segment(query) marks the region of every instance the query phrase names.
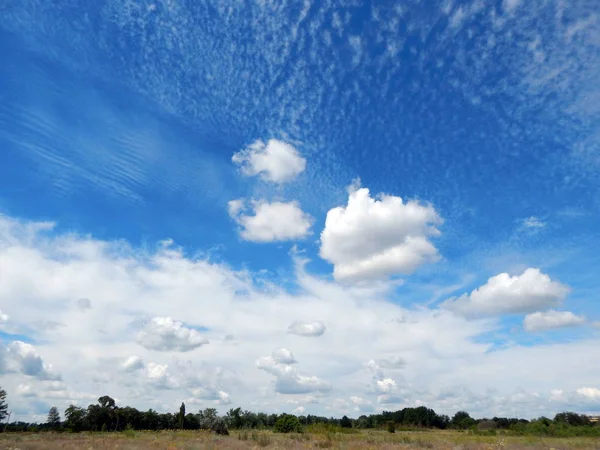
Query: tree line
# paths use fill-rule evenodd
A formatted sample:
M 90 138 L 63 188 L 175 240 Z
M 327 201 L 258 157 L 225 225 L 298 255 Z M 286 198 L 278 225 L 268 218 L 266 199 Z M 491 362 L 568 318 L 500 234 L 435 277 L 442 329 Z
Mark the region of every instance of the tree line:
M 384 429 L 391 432 L 401 429 L 423 428 L 469 430 L 479 433 L 493 434 L 500 430 L 517 434 L 534 434 L 564 436 L 575 435 L 587 435 L 600 436 L 600 426 L 587 416 L 571 412 L 558 413 L 553 419 L 542 417 L 530 421 L 525 419 L 499 417 L 474 419 L 466 411 L 459 411 L 452 417 L 437 414 L 434 410 L 423 406 L 360 416 L 356 419 L 345 416 L 338 418 L 312 415 L 270 414 L 233 408 L 220 416 L 215 408 L 206 408 L 197 412 L 187 412 L 183 402 L 177 412 L 160 413 L 152 409 L 142 411 L 130 406 L 117 406 L 114 399 L 108 396 L 101 396 L 96 403 L 90 404 L 87 408 L 71 405 L 65 409 L 63 419 L 55 406 L 50 409 L 45 423 L 29 423 L 18 421 L 8 422 L 8 406 L 6 400 L 6 392 L 0 389 L 0 431 L 66 431 L 73 432 L 90 431 L 117 432 L 127 430 L 210 430 L 219 434 L 228 434 L 228 430 L 243 429 L 270 429 L 280 432 L 301 432 L 305 427 L 325 426 L 332 430 L 369 429 Z

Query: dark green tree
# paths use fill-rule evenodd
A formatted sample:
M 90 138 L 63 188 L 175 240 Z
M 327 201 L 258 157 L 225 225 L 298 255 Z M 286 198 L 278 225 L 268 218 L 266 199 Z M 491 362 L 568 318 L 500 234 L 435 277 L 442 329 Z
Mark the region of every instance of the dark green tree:
M 184 427 L 185 415 L 185 404 L 182 402 L 179 413 L 179 421 L 180 429 L 183 429 Z
M 86 410 L 71 404 L 65 411 L 66 427 L 70 429 L 71 431 L 78 432 L 83 430 L 85 426 L 86 416 Z
M 468 429 L 476 424 L 476 420 L 471 417 L 467 412 L 463 411 L 458 411 L 453 417 L 451 421 L 451 427 L 458 429 Z
M 59 428 L 61 423 L 60 416 L 58 409 L 54 406 L 52 406 L 49 411 L 48 414 L 47 419 L 47 423 L 50 427 L 54 429 Z
M 341 418 L 340 422 L 340 426 L 343 428 L 352 428 L 352 421 L 345 415 Z
M 0 388 L 0 422 L 2 422 L 8 415 L 8 405 L 6 401 L 6 395 L 7 397 L 6 391 Z

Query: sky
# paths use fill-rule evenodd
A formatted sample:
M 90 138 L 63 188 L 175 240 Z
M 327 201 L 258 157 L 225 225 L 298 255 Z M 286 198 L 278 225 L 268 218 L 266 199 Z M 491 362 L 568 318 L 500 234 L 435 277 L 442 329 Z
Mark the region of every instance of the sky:
M 600 414 L 600 282 L 597 276 L 600 265 L 600 10 L 596 0 L 340 1 L 57 0 L 8 3 L 0 8 L 0 300 L 0 379 L 15 420 L 44 420 L 50 406 L 87 405 L 108 394 L 121 405 L 175 412 L 183 400 L 189 411 L 215 406 L 221 413 L 236 406 L 256 411 L 350 417 L 423 405 L 445 414 L 467 409 L 474 417 L 516 416 L 530 419 L 563 411 Z

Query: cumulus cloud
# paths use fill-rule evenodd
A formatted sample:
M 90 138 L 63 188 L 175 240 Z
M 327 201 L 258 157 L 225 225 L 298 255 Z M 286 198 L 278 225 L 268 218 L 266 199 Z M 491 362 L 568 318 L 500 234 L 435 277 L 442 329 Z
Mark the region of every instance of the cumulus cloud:
M 291 181 L 304 171 L 306 165 L 306 161 L 300 154 L 297 149 L 288 143 L 274 139 L 270 139 L 266 144 L 259 139 L 245 149 L 233 155 L 232 160 L 235 164 L 239 165 L 243 174 L 247 176 L 258 176 L 263 180 L 276 183 L 283 183 Z
M 591 405 L 593 401 L 575 393 L 579 387 L 596 387 L 600 361 L 588 356 L 598 349 L 598 334 L 591 333 L 582 339 L 523 346 L 507 345 L 490 352 L 489 332 L 497 321 L 471 320 L 443 309 L 404 307 L 390 290 L 338 283 L 300 270 L 283 286 L 272 280 L 267 283 L 247 271 L 233 271 L 229 266 L 200 257 L 191 257 L 172 243 L 156 246 L 154 251 L 132 247 L 122 242 L 97 241 L 87 236 L 42 231 L 33 224 L 14 221 L 8 225 L 0 215 L 0 303 L 17 330 L 31 330 L 31 340 L 45 343 L 36 350 L 69 382 L 52 384 L 23 373 L 6 348 L 0 345 L 0 369 L 3 386 L 25 410 L 17 419 L 30 419 L 40 412 L 32 398 L 19 395 L 18 384 L 28 384 L 35 392 L 48 391 L 58 397 L 108 393 L 121 404 L 162 411 L 175 411 L 191 391 L 214 400 L 195 399 L 200 404 L 224 405 L 226 392 L 235 405 L 272 412 L 290 409 L 285 400 L 294 399 L 312 414 L 324 415 L 333 398 L 344 392 L 348 413 L 358 406 L 350 397 L 360 397 L 378 409 L 422 403 L 445 415 L 464 409 L 479 417 L 493 414 L 527 417 Z M 217 344 L 202 346 L 201 356 L 147 350 L 131 339 L 132 317 L 170 317 L 174 311 L 185 314 L 185 322 L 208 326 L 201 334 Z M 317 341 L 281 332 L 298 318 L 306 319 L 307 313 L 327 324 L 328 331 Z M 284 354 L 271 356 L 263 370 L 257 370 L 256 358 L 275 345 L 293 349 L 294 364 L 280 364 L 276 361 L 290 362 Z M 82 314 L 75 305 L 76 298 L 93 298 L 93 308 Z M 512 402 L 515 384 L 530 394 L 518 403 Z M 548 401 L 552 389 L 569 393 L 567 400 Z M 64 323 L 58 330 L 36 326 L 41 320 Z M 373 374 L 360 363 L 372 360 L 380 367 Z M 442 389 L 453 391 L 452 399 L 435 395 Z M 227 334 L 235 334 L 235 343 L 221 343 Z M 319 403 L 309 403 L 303 396 L 319 397 Z M 505 367 L 513 368 L 510 379 L 505 378 Z M 401 366 L 399 356 L 407 362 L 402 369 L 391 368 Z M 67 406 L 69 399 L 61 399 L 58 406 Z
M 261 369 L 275 377 L 275 392 L 283 394 L 305 394 L 319 392 L 327 392 L 331 390 L 331 386 L 316 376 L 309 376 L 298 374 L 289 361 L 296 362 L 291 354 L 289 350 L 281 352 L 286 349 L 281 349 L 273 352 L 272 356 L 262 357 L 256 361 L 257 368 Z
M 52 380 L 56 380 L 61 379 L 59 375 L 53 372 L 52 365 L 45 363 L 33 345 L 20 341 L 14 341 L 7 346 L 9 361 L 12 360 L 16 365 L 19 371 L 25 375 L 41 379 Z
M 309 235 L 313 220 L 311 216 L 303 211 L 296 201 L 286 202 L 275 201 L 270 203 L 263 200 L 252 202 L 251 206 L 252 214 L 245 214 L 245 203 L 241 200 L 229 201 L 228 208 L 230 215 L 241 227 L 240 234 L 242 239 L 255 242 L 263 242 L 284 241 L 301 239 Z
M 319 321 L 311 322 L 304 322 L 297 320 L 288 326 L 288 333 L 295 334 L 301 336 L 317 337 L 323 335 L 326 330 L 324 323 Z
M 3 313 L 1 309 L 0 312 L 0 324 L 8 321 L 9 317 L 8 315 Z
M 211 401 L 218 405 L 224 405 L 231 404 L 230 394 L 222 390 L 212 387 L 200 387 L 192 390 L 192 394 L 194 399 L 200 400 Z
M 446 300 L 441 306 L 457 313 L 469 317 L 503 314 L 526 313 L 559 305 L 565 298 L 570 291 L 569 287 L 551 279 L 548 275 L 544 274 L 537 268 L 528 268 L 521 275 L 511 276 L 506 273 L 502 273 L 488 279 L 487 283 L 468 294 Z
M 149 321 L 147 325 L 137 334 L 137 342 L 144 347 L 148 349 L 160 351 L 174 351 L 185 352 L 193 350 L 208 343 L 208 340 L 203 337 L 201 333 L 193 329 L 185 327 L 182 322 L 176 321 L 169 317 L 155 317 Z
M 526 331 L 537 331 L 579 326 L 586 323 L 586 317 L 575 315 L 574 313 L 567 311 L 562 311 L 550 310 L 543 312 L 537 312 L 529 314 L 524 318 L 524 327 Z
M 284 348 L 280 348 L 273 351 L 271 357 L 275 363 L 280 364 L 293 364 L 297 363 L 292 353 L 289 349 Z
M 438 251 L 428 238 L 441 234 L 435 226 L 441 223 L 441 218 L 431 205 L 424 205 L 416 201 L 404 202 L 402 198 L 390 195 L 381 194 L 378 199 L 371 198 L 368 188 L 359 188 L 355 185 L 350 190 L 347 205 L 333 208 L 327 213 L 325 227 L 321 234 L 320 256 L 334 265 L 334 277 L 338 280 L 356 280 L 380 278 L 398 274 L 409 274 L 422 264 L 439 260 Z
M 588 399 L 596 400 L 600 400 L 600 389 L 591 387 L 581 387 L 576 390 L 577 394 Z

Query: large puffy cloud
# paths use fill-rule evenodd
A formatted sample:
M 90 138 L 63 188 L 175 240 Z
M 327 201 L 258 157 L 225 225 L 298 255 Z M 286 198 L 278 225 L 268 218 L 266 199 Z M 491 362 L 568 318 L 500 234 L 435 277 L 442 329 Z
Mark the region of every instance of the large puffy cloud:
M 550 310 L 548 311 L 531 313 L 524 318 L 523 324 L 526 331 L 537 331 L 569 327 L 579 326 L 586 323 L 585 317 L 576 315 L 574 313 L 567 311 L 562 311 Z
M 298 203 L 294 201 L 288 202 L 268 202 L 263 200 L 252 203 L 252 214 L 245 214 L 245 202 L 241 200 L 234 200 L 229 202 L 228 207 L 230 215 L 241 227 L 240 236 L 245 240 L 256 242 L 263 242 L 284 241 L 302 239 L 308 235 L 313 222 L 312 217 L 301 209 Z
M 138 333 L 137 339 L 138 343 L 148 349 L 163 351 L 175 351 L 184 352 L 193 350 L 209 342 L 202 334 L 193 329 L 185 327 L 182 322 L 176 321 L 169 317 L 155 317 L 149 321 L 147 325 Z
M 288 182 L 304 171 L 307 162 L 291 144 L 274 139 L 270 139 L 266 144 L 259 139 L 245 149 L 233 155 L 232 161 L 240 166 L 243 174 L 247 176 L 252 176 L 259 175 L 261 179 L 271 182 L 280 183 Z
M 501 314 L 528 313 L 559 305 L 565 298 L 570 291 L 569 287 L 551 279 L 548 275 L 544 274 L 537 268 L 528 268 L 521 275 L 511 276 L 506 273 L 502 273 L 488 279 L 487 283 L 468 294 L 464 294 L 460 297 L 447 300 L 442 305 L 443 307 L 460 314 L 471 317 Z
M 368 189 L 354 186 L 350 190 L 347 205 L 333 208 L 327 214 L 325 227 L 321 234 L 320 256 L 334 265 L 334 277 L 338 280 L 357 280 L 379 278 L 397 274 L 409 274 L 424 263 L 436 261 L 439 257 L 436 247 L 430 242 L 429 238 L 441 234 L 435 226 L 441 223 L 441 218 L 431 205 L 424 205 L 416 201 L 405 202 L 400 197 L 382 194 L 376 199 L 371 197 Z
M 494 320 L 472 321 L 444 309 L 408 308 L 389 300 L 391 289 L 353 284 L 342 285 L 309 274 L 298 263 L 292 293 L 262 277 L 201 258 L 191 258 L 170 242 L 159 243 L 154 250 L 133 248 L 122 242 L 106 242 L 72 234 L 62 235 L 46 226 L 0 218 L 0 303 L 15 333 L 28 335 L 36 343 L 37 351 L 63 378 L 63 384 L 22 374 L 11 361 L 14 370 L 2 372 L 3 387 L 23 412 L 16 415 L 16 421 L 47 413 L 47 406 L 41 409 L 30 392 L 52 392 L 56 406 L 63 409 L 71 402 L 85 406 L 105 393 L 118 400 L 118 404 L 174 412 L 183 399 L 192 399 L 197 407 L 217 406 L 224 413 L 226 400 L 245 409 L 280 412 L 303 406 L 310 414 L 329 414 L 325 408 L 337 398 L 343 398 L 349 414 L 358 414 L 351 397 L 361 398 L 376 410 L 424 404 L 448 415 L 465 408 L 475 416 L 510 415 L 550 415 L 565 408 L 586 410 L 592 400 L 575 392 L 582 387 L 596 388 L 600 361 L 588 357 L 598 349 L 598 337 L 592 334 L 584 340 L 524 347 L 508 342 L 492 351 L 486 336 L 498 323 Z M 159 352 L 139 345 L 135 339 L 139 323 L 149 317 L 177 317 L 189 324 L 201 324 L 208 329 L 200 333 L 212 342 L 195 352 Z M 327 331 L 316 342 L 287 332 L 288 325 L 300 318 L 307 320 L 307 312 L 327 324 Z M 294 350 L 293 354 L 271 354 L 267 371 L 257 369 L 256 360 L 276 347 Z M 92 308 L 81 311 L 76 300 L 90 298 Z M 319 403 L 304 401 L 302 391 L 319 398 Z M 45 321 L 64 324 L 55 328 L 35 326 Z M 13 358 L 0 345 L 0 361 Z M 550 400 L 553 389 L 570 394 Z M 373 360 L 377 367 L 369 371 L 364 362 Z M 397 386 L 385 392 L 389 377 Z M 504 367 L 515 368 L 507 380 Z M 31 385 L 31 389 L 18 389 L 21 384 Z M 299 403 L 285 403 L 290 397 Z M 235 334 L 235 340 L 222 339 Z
M 323 335 L 326 330 L 324 323 L 320 321 L 310 322 L 305 322 L 297 320 L 288 326 L 288 332 L 294 334 L 301 336 L 317 337 Z
M 55 380 L 60 378 L 59 374 L 54 372 L 52 366 L 44 361 L 33 345 L 20 341 L 14 341 L 7 346 L 7 358 L 9 362 L 9 368 L 12 361 L 18 370 L 25 375 L 41 379 Z

